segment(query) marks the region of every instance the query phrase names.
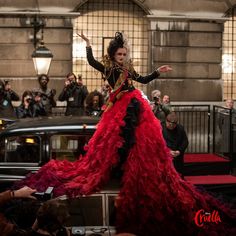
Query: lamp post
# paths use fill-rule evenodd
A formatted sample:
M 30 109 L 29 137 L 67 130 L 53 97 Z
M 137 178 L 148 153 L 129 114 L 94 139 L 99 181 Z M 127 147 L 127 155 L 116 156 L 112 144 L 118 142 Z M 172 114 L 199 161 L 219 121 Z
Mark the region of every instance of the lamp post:
M 42 40 L 40 44 L 32 54 L 32 58 L 34 63 L 35 70 L 37 75 L 44 74 L 48 74 L 48 73 L 53 55 L 49 49 L 44 46 L 44 42 Z
M 33 38 L 35 49 L 36 47 L 35 51 L 32 53 L 32 57 L 35 69 L 37 75 L 44 74 L 48 74 L 48 73 L 53 55 L 49 49 L 44 46 L 43 35 L 43 30 L 44 24 L 40 23 L 37 22 L 37 18 L 35 18 L 33 22 L 34 28 L 34 38 Z M 41 41 L 38 47 L 36 49 L 37 42 L 37 38 L 36 35 L 40 28 L 42 33 Z

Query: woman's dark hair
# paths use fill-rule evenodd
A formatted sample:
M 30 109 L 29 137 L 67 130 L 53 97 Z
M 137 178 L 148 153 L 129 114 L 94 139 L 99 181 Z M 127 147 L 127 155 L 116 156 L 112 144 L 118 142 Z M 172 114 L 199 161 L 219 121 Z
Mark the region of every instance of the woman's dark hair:
M 40 74 L 38 77 L 38 81 L 42 81 L 41 80 L 44 76 L 47 80 L 48 82 L 49 80 L 49 78 L 47 74 Z
M 19 229 L 26 230 L 31 228 L 35 220 L 36 216 L 36 214 L 39 208 L 41 203 L 39 201 L 30 199 L 13 199 L 6 204 L 5 203 L 4 209 L 0 209 L 4 212 L 5 217 L 11 222 L 16 225 Z
M 5 86 L 4 82 L 0 80 L 0 94 L 3 94 L 4 92 Z
M 31 91 L 29 90 L 25 90 L 22 95 L 22 105 L 24 102 L 24 98 L 27 96 L 31 96 L 33 99 L 33 95 Z
M 116 32 L 114 39 L 110 41 L 109 45 L 107 49 L 107 52 L 110 59 L 113 60 L 114 58 L 114 56 L 116 52 L 119 48 L 123 48 L 124 46 L 124 42 L 125 44 L 124 38 L 121 32 Z
M 67 74 L 66 77 L 66 78 L 70 78 L 68 77 L 73 76 L 76 82 L 77 78 L 76 75 L 73 73 L 71 72 Z
M 62 200 L 53 199 L 43 203 L 43 204 L 39 209 L 37 213 L 38 228 L 46 231 L 50 233 L 54 233 L 55 231 L 63 229 L 63 226 L 67 219 L 68 219 L 69 215 L 68 207 L 67 206 Z
M 94 96 L 98 96 L 99 98 L 99 102 L 98 106 L 101 108 L 103 106 L 104 102 L 104 98 L 102 94 L 96 90 L 95 90 L 91 92 L 90 92 L 86 98 L 85 104 L 86 102 L 86 107 L 92 107 L 93 105 L 93 98 Z

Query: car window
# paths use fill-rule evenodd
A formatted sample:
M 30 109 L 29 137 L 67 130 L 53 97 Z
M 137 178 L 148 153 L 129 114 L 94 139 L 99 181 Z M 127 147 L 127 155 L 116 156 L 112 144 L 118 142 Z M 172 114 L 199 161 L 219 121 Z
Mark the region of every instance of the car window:
M 21 163 L 19 162 L 26 163 L 38 163 L 40 159 L 40 139 L 38 136 L 32 135 L 26 135 L 22 136 L 16 136 L 6 137 L 4 143 L 1 139 L 0 145 L 1 151 L 0 158 L 0 162 L 14 162 Z
M 4 159 L 5 155 L 5 144 L 4 139 L 0 139 L 0 162 L 3 162 L 5 158 Z
M 66 159 L 70 161 L 74 161 L 78 159 L 80 156 L 85 154 L 85 150 L 84 148 L 88 142 L 92 135 L 87 134 L 85 135 L 77 135 L 65 134 L 62 134 L 58 135 L 52 135 L 50 139 L 50 148 L 51 146 L 50 154 L 50 158 L 53 159 L 57 159 L 61 160 Z

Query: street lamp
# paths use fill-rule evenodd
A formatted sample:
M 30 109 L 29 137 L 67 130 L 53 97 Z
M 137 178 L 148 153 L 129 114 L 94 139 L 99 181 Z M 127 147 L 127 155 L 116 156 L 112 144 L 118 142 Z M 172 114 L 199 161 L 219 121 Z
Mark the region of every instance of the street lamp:
M 32 24 L 34 28 L 33 42 L 34 44 L 35 50 L 32 54 L 32 57 L 35 69 L 37 75 L 44 74 L 48 74 L 48 73 L 53 55 L 49 49 L 44 46 L 43 33 L 43 28 L 45 24 L 43 20 L 38 19 L 38 17 L 34 17 Z M 40 29 L 42 34 L 41 39 L 39 46 L 36 47 L 38 39 L 37 38 L 37 34 Z
M 32 54 L 32 58 L 34 63 L 35 70 L 37 75 L 44 74 L 48 74 L 48 73 L 53 55 L 49 49 L 44 46 L 44 44 L 43 39 L 40 44 Z

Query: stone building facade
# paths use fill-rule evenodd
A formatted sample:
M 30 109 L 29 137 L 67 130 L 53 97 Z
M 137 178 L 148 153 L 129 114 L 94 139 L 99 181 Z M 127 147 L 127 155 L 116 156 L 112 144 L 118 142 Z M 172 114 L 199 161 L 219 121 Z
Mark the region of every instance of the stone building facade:
M 148 32 L 149 36 L 149 70 L 150 72 L 162 64 L 168 64 L 173 67 L 173 71 L 163 76 L 149 84 L 146 90 L 147 95 L 150 95 L 151 91 L 158 88 L 164 94 L 169 94 L 174 101 L 222 101 L 222 86 L 221 73 L 222 51 L 222 37 L 224 30 L 224 18 L 219 17 L 219 13 L 222 15 L 229 6 L 224 5 L 221 11 L 217 8 L 215 17 L 207 17 L 197 16 L 195 11 L 191 17 L 182 16 L 178 17 L 169 13 L 164 16 L 159 11 L 166 9 L 160 9 L 162 0 L 155 3 L 151 1 L 135 1 L 129 0 L 142 7 L 146 14 L 150 25 Z M 31 25 L 27 25 L 26 21 L 27 13 L 24 15 L 9 15 L 0 13 L 0 79 L 6 79 L 11 81 L 12 88 L 20 94 L 26 89 L 35 88 L 38 84 L 31 56 L 34 49 L 32 41 L 29 36 L 33 34 L 33 29 Z M 49 74 L 51 80 L 49 86 L 54 88 L 59 92 L 62 88 L 64 83 L 62 81 L 67 73 L 73 70 L 73 58 L 72 54 L 73 34 L 73 18 L 61 15 L 52 16 L 43 14 L 46 21 L 46 25 L 44 29 L 44 40 L 47 46 L 54 55 Z M 80 7 L 85 2 L 89 5 L 89 1 L 69 1 L 71 10 L 79 12 Z M 48 8 L 50 4 L 42 0 L 42 11 Z M 168 1 L 166 2 L 168 9 L 174 6 L 172 2 Z M 49 1 L 55 7 L 61 1 Z M 188 5 L 185 10 L 189 10 Z

